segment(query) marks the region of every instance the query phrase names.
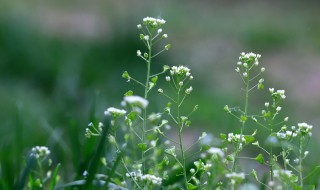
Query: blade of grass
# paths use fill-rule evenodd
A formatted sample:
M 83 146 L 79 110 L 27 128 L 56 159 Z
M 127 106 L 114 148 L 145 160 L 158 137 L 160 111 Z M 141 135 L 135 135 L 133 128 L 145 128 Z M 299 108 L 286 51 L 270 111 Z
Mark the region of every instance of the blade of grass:
M 29 156 L 29 158 L 28 158 L 26 166 L 18 182 L 15 184 L 14 189 L 15 190 L 19 190 L 23 189 L 24 186 L 29 173 L 31 169 L 32 168 L 33 168 L 36 162 L 36 160 L 33 156 Z
M 54 172 L 51 182 L 49 189 L 49 190 L 53 190 L 55 186 L 57 179 L 58 172 L 61 164 L 59 163 L 56 167 L 54 171 Z

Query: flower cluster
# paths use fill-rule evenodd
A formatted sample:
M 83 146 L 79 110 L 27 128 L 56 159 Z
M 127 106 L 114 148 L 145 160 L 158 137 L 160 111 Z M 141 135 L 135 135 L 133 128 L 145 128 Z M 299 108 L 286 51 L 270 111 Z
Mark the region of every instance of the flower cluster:
M 151 17 L 145 17 L 143 20 L 143 24 L 146 25 L 148 25 L 154 28 L 162 25 L 166 23 L 167 22 L 163 19 L 158 19 Z M 139 24 L 138 27 L 139 29 Z
M 245 178 L 245 174 L 242 172 L 238 173 L 234 172 L 230 173 L 228 173 L 224 176 L 227 178 L 231 179 L 231 183 L 234 184 L 238 182 L 240 182 L 244 180 Z
M 50 150 L 47 147 L 43 146 L 35 146 L 37 147 L 33 147 L 30 156 L 32 156 L 38 159 L 40 158 L 41 159 L 46 157 L 50 154 Z
M 191 79 L 192 75 L 191 77 L 190 69 L 184 66 L 173 66 L 172 68 L 171 66 L 170 74 L 173 75 L 174 75 L 182 77 L 190 77 Z
M 254 63 L 256 65 L 258 65 L 259 64 L 258 59 L 262 57 L 261 56 L 260 54 L 251 53 L 253 52 L 248 53 L 242 52 L 240 55 L 238 65 L 243 65 L 245 67 L 250 66 L 247 64 Z
M 118 118 L 122 117 L 126 114 L 126 110 L 114 108 L 115 107 L 111 107 L 109 108 L 103 113 L 107 116 L 111 116 L 113 118 Z
M 162 181 L 162 178 L 158 177 L 154 175 L 148 174 L 143 175 L 141 172 L 141 170 L 136 171 L 138 172 L 134 172 L 126 173 L 126 177 L 131 178 L 132 178 L 137 181 L 144 182 L 149 182 L 155 185 L 161 185 Z
M 146 109 L 146 107 L 147 107 L 149 103 L 148 100 L 145 99 L 139 96 L 125 96 L 123 101 L 122 104 L 124 106 L 128 103 L 130 105 L 134 107 L 136 107 L 136 106 L 141 108 Z
M 271 93 L 272 97 L 276 98 L 285 99 L 286 98 L 285 94 L 285 90 L 280 90 L 274 91 L 274 88 L 269 88 L 269 92 Z
M 201 154 L 201 157 L 204 158 L 208 157 L 213 158 L 224 158 L 225 154 L 222 149 L 214 147 L 209 148 L 206 152 L 205 152 Z
M 246 143 L 246 140 L 244 135 L 242 135 L 242 138 L 240 134 L 229 133 L 228 136 L 227 141 L 230 142 L 236 143 L 240 142 L 240 141 L 244 143 Z M 241 137 L 241 140 L 240 139 Z
M 283 177 L 287 178 L 291 178 L 293 176 L 292 171 L 288 170 L 285 170 L 282 169 L 278 170 L 274 170 L 273 173 L 274 177 L 277 178 Z
M 97 129 L 94 124 L 91 121 L 88 125 L 88 127 L 86 129 L 85 135 L 87 138 L 91 138 L 91 136 L 100 136 L 102 132 L 102 127 L 104 126 L 102 122 L 99 122 Z
M 298 126 L 297 133 L 303 135 L 307 135 L 312 136 L 312 135 L 311 131 L 313 127 L 312 125 L 308 125 L 308 124 L 304 122 L 302 123 L 298 123 Z

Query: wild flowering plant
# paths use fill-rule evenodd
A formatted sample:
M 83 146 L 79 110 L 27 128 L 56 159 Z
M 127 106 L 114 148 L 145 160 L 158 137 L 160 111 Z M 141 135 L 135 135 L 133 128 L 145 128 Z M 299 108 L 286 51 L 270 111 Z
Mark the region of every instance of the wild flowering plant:
M 309 153 L 305 148 L 311 136 L 312 126 L 301 122 L 297 126 L 287 127 L 288 117 L 281 118 L 281 103 L 286 99 L 285 91 L 270 88 L 271 102 L 265 102 L 261 113 L 255 114 L 250 114 L 250 93 L 254 90 L 264 90 L 264 79 L 260 77 L 266 68 L 258 66 L 261 55 L 253 53 L 241 53 L 235 71 L 239 74 L 244 86 L 244 108 L 224 106 L 224 110 L 240 122 L 239 132 L 231 132 L 227 134 L 221 134 L 221 142 L 218 148 L 213 145 L 204 131 L 197 140 L 187 147 L 183 135 L 186 129 L 191 126 L 191 114 L 199 108 L 196 104 L 192 110 L 187 110 L 183 108 L 194 88 L 188 84 L 194 79 L 190 69 L 185 66 L 163 66 L 163 70 L 153 74 L 153 58 L 170 49 L 170 44 L 160 45 L 169 37 L 162 30 L 166 20 L 147 17 L 137 27 L 140 32 L 140 38 L 147 51 L 137 50 L 137 56 L 145 63 L 147 70 L 144 81 L 139 81 L 126 70 L 122 75 L 127 81 L 139 84 L 144 90 L 144 94 L 140 95 L 130 90 L 126 93 L 121 104 L 121 108 L 110 107 L 105 111 L 105 115 L 111 117 L 111 128 L 108 132 L 109 143 L 113 145 L 116 153 L 114 157 L 122 163 L 117 167 L 112 167 L 119 175 L 112 177 L 109 182 L 124 189 L 186 189 L 190 190 L 197 189 L 245 189 L 248 182 L 254 180 L 266 189 L 301 189 L 305 187 L 306 170 L 303 166 L 303 161 Z M 148 109 L 150 102 L 150 96 L 157 83 L 161 76 L 169 88 L 158 88 L 157 92 L 168 101 L 162 112 L 153 112 Z M 259 173 L 253 168 L 241 168 L 240 159 L 252 160 L 264 165 L 269 169 Z M 91 122 L 86 130 L 86 137 L 101 136 L 103 123 L 98 123 L 96 128 Z M 257 146 L 261 151 L 253 158 L 242 156 L 243 149 Z M 259 143 L 255 137 L 262 129 L 268 134 L 265 143 Z M 248 127 L 257 129 L 251 134 L 246 133 Z M 269 175 L 267 180 L 260 179 L 264 172 Z M 113 165 L 112 159 L 107 165 Z M 177 135 L 172 135 L 174 130 Z M 157 51 L 156 46 L 161 48 Z
M 28 189 L 36 189 L 41 190 L 48 189 L 53 190 L 60 177 L 59 177 L 58 173 L 60 165 L 59 163 L 53 171 L 52 168 L 52 161 L 49 157 L 49 156 L 51 152 L 47 147 L 43 146 L 37 146 L 32 148 L 30 155 L 29 155 L 26 168 L 24 172 L 26 174 L 21 178 L 25 178 L 24 177 L 28 179 L 27 188 Z M 21 179 L 18 184 L 17 182 L 16 188 L 18 189 L 22 189 L 23 183 Z
M 194 112 L 198 109 L 198 105 L 194 105 L 193 109 L 189 110 L 185 106 L 194 89 L 190 84 L 194 78 L 190 68 L 181 65 L 170 67 L 164 64 L 162 71 L 154 71 L 154 58 L 169 50 L 171 45 L 166 43 L 168 36 L 164 31 L 166 20 L 147 17 L 137 27 L 140 33 L 139 37 L 146 50 L 137 50 L 136 55 L 146 65 L 145 81 L 140 81 L 126 70 L 121 76 L 129 82 L 133 82 L 141 86 L 144 94 L 138 94 L 130 90 L 125 93 L 120 106 L 106 108 L 104 114 L 109 120 L 105 122 L 90 122 L 85 132 L 86 138 L 102 138 L 96 153 L 88 170 L 83 172 L 83 180 L 74 181 L 60 187 L 60 189 L 68 187 L 83 185 L 85 190 L 92 186 L 113 189 L 136 189 L 140 190 L 155 189 L 217 190 L 228 189 L 241 189 L 258 188 L 271 190 L 290 189 L 300 190 L 305 189 L 312 189 L 316 187 L 305 183 L 306 179 L 314 172 L 307 174 L 308 170 L 304 165 L 305 158 L 309 155 L 307 145 L 312 135 L 312 126 L 304 122 L 291 126 L 287 116 L 283 117 L 282 103 L 286 98 L 285 90 L 277 90 L 269 87 L 270 100 L 261 104 L 262 110 L 258 113 L 251 113 L 250 95 L 253 90 L 264 90 L 264 79 L 260 77 L 266 69 L 260 66 L 259 60 L 261 55 L 253 53 L 241 53 L 235 69 L 243 83 L 244 98 L 243 107 L 232 107 L 225 105 L 224 111 L 239 121 L 239 129 L 220 136 L 221 140 L 219 145 L 212 143 L 213 135 L 203 132 L 194 142 L 187 146 L 186 141 L 191 141 L 184 136 L 187 129 L 192 126 L 191 119 Z M 50 152 L 44 147 L 35 147 L 30 155 L 36 158 L 41 176 L 30 175 L 28 187 L 42 187 L 50 177 L 51 173 L 45 175 L 41 165 Z M 167 101 L 162 110 L 150 110 L 150 104 L 154 103 L 149 97 L 160 96 Z M 242 167 L 241 162 L 244 158 L 262 165 L 263 170 L 258 170 L 253 166 Z M 260 151 L 254 157 L 245 156 L 244 149 L 255 148 Z M 158 80 L 162 80 L 168 85 L 156 89 Z M 105 143 L 104 138 L 107 139 L 107 153 L 101 153 Z M 97 164 L 102 165 L 104 170 L 91 169 Z M 264 139 L 256 140 L 260 133 L 268 137 Z M 57 178 L 58 165 L 53 175 L 54 182 Z M 254 129 L 253 133 L 249 134 L 249 129 Z

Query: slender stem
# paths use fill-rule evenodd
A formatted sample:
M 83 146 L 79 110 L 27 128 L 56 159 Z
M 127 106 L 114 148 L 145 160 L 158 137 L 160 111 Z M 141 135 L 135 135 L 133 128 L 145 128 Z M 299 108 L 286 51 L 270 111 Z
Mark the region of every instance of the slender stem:
M 245 79 L 245 102 L 244 117 L 248 118 L 248 114 L 249 96 L 249 87 L 250 83 L 249 78 L 249 72 L 247 69 L 247 75 Z M 243 134 L 245 126 L 245 121 L 242 121 L 242 123 L 240 135 L 240 139 L 238 144 L 236 150 L 233 163 L 232 166 L 232 172 L 235 172 L 235 169 L 239 154 L 241 150 L 240 144 L 244 143 L 242 142 Z
M 269 149 L 270 155 L 269 153 L 270 168 L 270 180 L 272 181 L 274 180 L 273 169 L 274 164 L 273 157 L 273 147 L 274 146 L 270 145 L 270 151 Z M 273 132 L 273 119 L 271 119 L 269 123 L 270 130 L 270 134 L 274 133 Z M 271 189 L 273 190 L 274 188 L 272 185 Z
M 302 168 L 302 164 L 303 156 L 302 158 L 303 152 L 302 153 L 303 147 L 303 137 L 300 137 L 300 141 L 299 154 L 299 174 L 300 182 L 300 186 L 303 187 L 303 183 Z
M 144 98 L 147 99 L 148 97 L 148 92 L 150 76 L 150 71 L 152 55 L 152 40 L 150 40 L 149 44 L 148 42 L 149 55 L 147 65 L 147 73 L 145 85 L 145 89 Z M 145 143 L 145 135 L 147 119 L 147 108 L 145 108 L 144 111 L 143 120 L 142 137 L 142 143 Z M 142 165 L 142 169 L 143 175 L 145 172 L 145 152 L 143 151 L 141 153 Z M 149 37 L 152 39 L 152 36 Z
M 186 165 L 185 167 L 186 160 L 184 151 L 182 141 L 182 127 L 183 127 L 181 122 L 180 113 L 180 105 L 181 107 L 180 100 L 180 89 L 182 88 L 179 88 L 177 95 L 177 117 L 179 129 L 178 133 L 179 135 L 179 145 L 182 159 L 182 163 L 180 164 L 182 164 L 183 174 L 184 176 L 185 188 L 187 188 L 188 183 L 186 171 Z

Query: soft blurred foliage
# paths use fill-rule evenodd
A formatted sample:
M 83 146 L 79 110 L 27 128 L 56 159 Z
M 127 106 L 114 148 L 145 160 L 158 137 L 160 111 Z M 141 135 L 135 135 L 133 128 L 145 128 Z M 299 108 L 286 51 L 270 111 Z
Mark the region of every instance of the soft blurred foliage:
M 3 0 L 0 6 L 0 171 L 1 186 L 10 188 L 23 168 L 23 160 L 34 145 L 46 145 L 51 149 L 55 164 L 60 161 L 62 180 L 67 182 L 75 178 L 80 177 L 96 143 L 87 140 L 84 136 L 85 128 L 92 119 L 103 119 L 103 110 L 110 106 L 119 106 L 123 94 L 130 88 L 139 94 L 141 89 L 136 85 L 127 83 L 120 75 L 127 69 L 131 75 L 140 77 L 145 69 L 144 65 L 136 56 L 136 50 L 141 47 L 136 26 L 146 16 L 160 17 L 168 21 L 165 28 L 173 49 L 157 58 L 155 65 L 160 71 L 163 64 L 174 65 L 185 65 L 190 67 L 195 78 L 193 82 L 194 93 L 189 100 L 191 106 L 198 103 L 200 108 L 193 118 L 195 129 L 190 128 L 190 138 L 197 138 L 200 128 L 218 137 L 219 133 L 236 130 L 238 123 L 224 113 L 222 108 L 225 104 L 242 106 L 241 82 L 234 70 L 240 51 L 251 51 L 262 54 L 261 64 L 266 67 L 265 78 L 267 88 L 285 89 L 288 97 L 284 111 L 289 117 L 293 124 L 304 121 L 314 125 L 314 137 L 310 145 L 309 166 L 316 165 L 320 157 L 317 153 L 320 140 L 319 134 L 320 90 L 320 17 L 318 1 L 211 1 L 207 0 L 197 1 L 146 1 L 107 0 L 77 1 Z M 259 111 L 267 99 L 266 93 L 254 92 L 252 96 L 252 110 Z M 154 104 L 154 111 L 163 110 L 163 99 L 159 99 L 158 104 Z

